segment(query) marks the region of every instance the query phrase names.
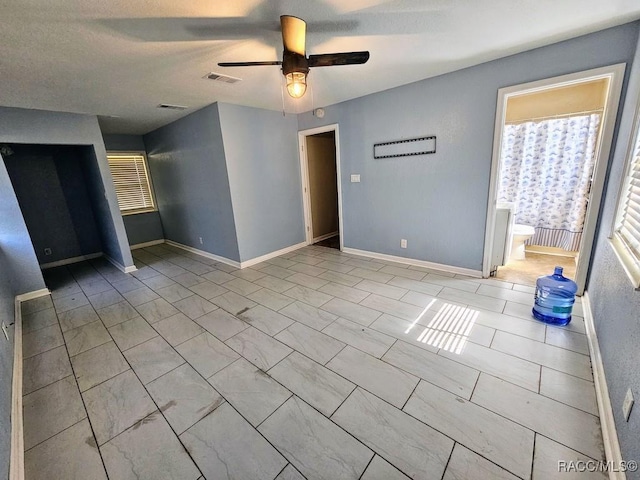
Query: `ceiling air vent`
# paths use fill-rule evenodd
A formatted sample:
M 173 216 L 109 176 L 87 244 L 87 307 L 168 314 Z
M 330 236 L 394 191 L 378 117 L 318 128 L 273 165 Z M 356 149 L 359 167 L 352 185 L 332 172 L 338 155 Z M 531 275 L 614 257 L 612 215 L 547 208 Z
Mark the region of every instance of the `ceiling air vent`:
M 203 77 L 214 81 L 221 82 L 231 84 L 241 81 L 241 79 L 239 78 L 234 77 L 213 72 L 211 72 Z
M 161 109 L 180 110 L 185 110 L 189 108 L 186 106 L 170 104 L 161 104 L 157 106 Z

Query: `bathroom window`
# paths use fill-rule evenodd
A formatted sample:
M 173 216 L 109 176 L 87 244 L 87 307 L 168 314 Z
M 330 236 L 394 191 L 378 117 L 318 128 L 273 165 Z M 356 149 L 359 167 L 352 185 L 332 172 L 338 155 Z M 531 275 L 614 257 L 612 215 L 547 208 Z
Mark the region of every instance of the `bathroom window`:
M 625 174 L 619 196 L 617 213 L 611 242 L 615 252 L 636 289 L 640 290 L 640 103 L 639 105 L 634 125 L 633 134 L 628 150 Z
M 119 205 L 122 215 L 150 212 L 156 210 L 150 178 L 145 154 L 141 152 L 126 153 L 122 152 L 108 152 L 107 157 L 112 176 Z

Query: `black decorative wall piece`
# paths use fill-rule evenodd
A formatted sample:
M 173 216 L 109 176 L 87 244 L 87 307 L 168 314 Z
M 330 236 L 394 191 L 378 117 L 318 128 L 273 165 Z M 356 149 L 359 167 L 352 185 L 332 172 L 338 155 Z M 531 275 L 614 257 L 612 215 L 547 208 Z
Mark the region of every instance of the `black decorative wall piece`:
M 380 159 L 432 154 L 436 153 L 436 135 L 416 138 L 379 143 L 375 143 L 373 149 L 374 159 Z

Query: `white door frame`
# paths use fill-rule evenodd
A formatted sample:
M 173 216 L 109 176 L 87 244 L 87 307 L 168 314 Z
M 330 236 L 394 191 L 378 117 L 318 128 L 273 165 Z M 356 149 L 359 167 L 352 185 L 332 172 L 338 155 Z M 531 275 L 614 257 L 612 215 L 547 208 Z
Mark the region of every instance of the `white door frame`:
M 341 185 L 341 179 L 339 137 L 339 128 L 338 124 L 331 124 L 325 126 L 299 131 L 298 136 L 300 160 L 300 168 L 301 176 L 304 214 L 305 230 L 305 238 L 307 245 L 311 244 L 313 241 L 311 206 L 308 169 L 307 148 L 307 144 L 306 140 L 307 136 L 334 131 L 335 141 L 336 174 L 338 201 L 339 230 L 340 252 L 344 247 Z
M 488 278 L 490 271 L 491 251 L 493 243 L 498 189 L 497 185 L 499 172 L 502 137 L 508 99 L 513 96 L 537 92 L 556 87 L 568 86 L 595 80 L 609 78 L 609 87 L 604 114 L 601 124 L 601 131 L 596 153 L 596 159 L 580 248 L 575 280 L 578 285 L 578 295 L 583 294 L 593 245 L 612 142 L 626 64 L 622 63 L 613 65 L 503 88 L 498 90 L 498 94 L 490 179 L 482 276 Z

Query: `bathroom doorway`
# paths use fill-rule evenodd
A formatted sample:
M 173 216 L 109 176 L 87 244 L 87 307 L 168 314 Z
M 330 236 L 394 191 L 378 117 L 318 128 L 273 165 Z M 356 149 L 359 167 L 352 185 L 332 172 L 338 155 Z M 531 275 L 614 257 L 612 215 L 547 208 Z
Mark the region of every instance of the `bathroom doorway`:
M 616 65 L 499 90 L 488 213 L 483 275 L 518 284 L 534 285 L 537 277 L 552 273 L 554 265 L 563 266 L 565 275 L 577 281 L 580 295 L 584 288 L 603 187 L 624 70 L 624 65 Z

